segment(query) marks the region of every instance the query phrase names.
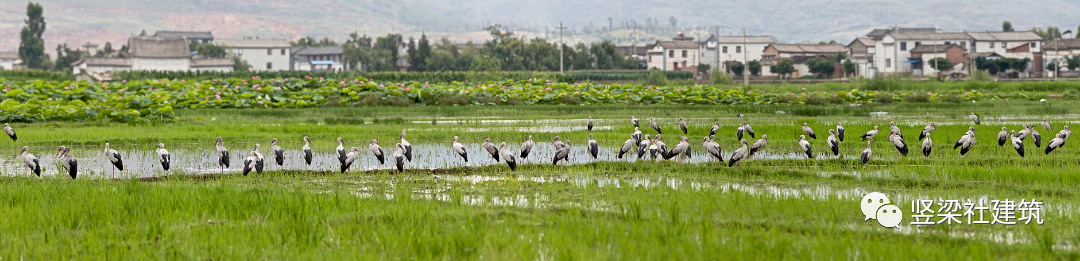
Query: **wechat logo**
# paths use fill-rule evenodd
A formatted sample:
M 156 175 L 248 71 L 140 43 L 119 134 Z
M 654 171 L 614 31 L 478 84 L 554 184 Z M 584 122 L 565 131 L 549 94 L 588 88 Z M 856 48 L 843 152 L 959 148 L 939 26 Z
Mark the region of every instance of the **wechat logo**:
M 861 201 L 861 210 L 865 218 L 864 221 L 872 219 L 875 219 L 881 226 L 891 228 L 898 228 L 898 225 L 902 222 L 903 214 L 898 207 L 890 204 L 891 203 L 887 196 L 878 192 L 873 192 L 864 196 Z

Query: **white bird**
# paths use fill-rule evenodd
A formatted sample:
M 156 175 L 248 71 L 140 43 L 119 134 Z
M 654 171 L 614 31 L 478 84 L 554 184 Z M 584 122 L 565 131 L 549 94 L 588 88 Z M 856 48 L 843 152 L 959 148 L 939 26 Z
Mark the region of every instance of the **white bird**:
M 636 143 L 635 139 L 632 136 L 630 139 L 626 140 L 620 149 L 618 154 L 617 159 L 621 159 L 633 148 Z M 630 157 L 627 157 L 627 158 L 629 162 Z
M 644 140 L 643 138 L 642 141 L 637 142 L 637 159 L 642 161 L 642 157 L 645 157 L 645 153 L 649 151 L 649 147 L 653 146 L 652 145 L 652 139 L 649 139 L 649 135 L 647 133 Z
M 1034 124 L 1030 124 L 1032 125 L 1029 125 L 1030 135 L 1032 136 L 1034 144 L 1037 146 L 1035 147 L 1041 147 L 1042 142 L 1041 135 L 1034 127 Z
M 896 126 L 894 122 L 890 122 L 890 128 L 889 126 L 890 132 L 890 134 L 894 134 L 898 136 L 903 136 L 901 130 Z
M 961 156 L 966 156 L 966 155 L 977 141 L 974 134 L 974 127 L 970 127 L 972 128 L 963 136 L 957 142 L 954 146 L 954 149 L 958 147 L 961 149 Z
M 587 121 L 587 129 L 590 131 L 592 131 L 594 125 L 594 121 L 592 117 L 593 116 L 589 116 L 588 120 Z
M 974 113 L 972 113 L 974 112 L 970 113 L 969 118 L 971 120 L 977 125 L 980 125 L 981 123 L 978 116 Z
M 744 121 L 737 130 L 736 135 L 737 139 L 741 140 L 743 139 L 743 135 L 744 133 L 748 134 L 751 138 L 756 138 L 753 130 L 751 126 L 745 121 Z
M 836 127 L 837 137 L 839 142 L 843 142 L 845 135 L 845 130 L 841 123 L 839 122 L 838 122 Z
M 655 135 L 650 143 L 650 156 L 655 159 L 658 152 L 661 157 L 669 152 L 669 150 L 665 143 L 661 139 L 661 134 Z
M 659 134 L 663 133 L 660 127 L 654 120 L 651 116 L 649 119 L 651 128 L 655 130 Z
M 936 130 L 936 124 L 932 122 L 930 124 L 925 127 L 924 128 L 920 133 L 919 140 L 923 140 L 926 137 L 931 133 Z
M 497 148 L 491 143 L 491 139 L 487 138 L 482 144 L 482 148 L 490 155 L 493 161 L 492 163 L 499 162 L 500 160 L 500 154 Z
M 1003 147 L 1005 143 L 1007 143 L 1012 135 L 1010 133 L 1007 129 L 1006 127 L 1002 127 L 1000 132 L 998 133 L 997 138 L 999 146 Z
M 468 161 L 467 152 L 462 144 L 457 141 L 459 140 L 458 136 L 454 136 L 453 140 L 452 141 L 452 148 L 456 154 L 463 158 L 464 162 L 468 164 Z
M 555 136 L 552 142 L 551 143 L 556 150 L 560 149 L 565 145 L 561 140 L 559 136 Z
M 502 141 L 499 148 L 499 152 L 504 160 L 504 162 L 508 165 L 511 170 L 512 171 L 516 170 L 516 165 L 517 167 L 516 160 L 513 156 L 513 154 L 510 150 L 506 149 L 506 143 Z
M 1011 135 L 1012 134 L 1014 133 L 1010 132 L 1011 145 L 1015 150 L 1016 151 L 1018 156 L 1023 158 L 1025 154 L 1023 140 Z
M 878 126 L 874 126 L 874 127 L 872 130 L 868 131 L 860 137 L 863 141 L 867 141 L 871 140 L 877 135 L 879 131 L 879 127 Z
M 30 153 L 30 149 L 28 146 L 24 146 L 20 154 L 23 161 L 27 165 L 29 170 L 34 174 L 39 177 L 41 171 L 40 164 L 38 158 L 34 155 Z
M 410 163 L 411 162 L 412 162 L 414 158 L 413 149 L 410 143 L 406 140 L 405 141 L 406 131 L 402 131 L 402 132 L 399 138 L 403 149 L 404 149 L 404 155 Z
M 403 172 L 405 164 L 405 161 L 409 160 L 404 155 L 405 148 L 399 143 L 395 145 L 396 149 L 393 155 L 395 161 L 395 165 L 399 172 Z
M 1023 126 L 1021 130 L 1015 133 L 1017 134 L 1013 135 L 1021 140 L 1025 140 L 1029 134 L 1031 134 L 1030 130 L 1031 128 L 1026 124 L 1021 125 Z
M 692 149 L 688 140 L 685 136 L 682 136 L 679 143 L 674 146 L 671 150 L 664 154 L 663 155 L 663 159 L 667 160 L 680 155 L 684 156 L 688 159 L 692 158 L 691 153 Z
M 557 150 L 555 155 L 553 158 L 553 165 L 557 165 L 557 164 L 560 160 L 564 162 L 562 163 L 567 163 L 569 159 L 568 158 L 569 154 L 571 150 L 572 146 L 571 146 L 568 141 L 564 146 Z
M 1071 135 L 1071 131 L 1068 125 L 1065 125 L 1061 131 L 1059 131 L 1059 134 L 1064 134 L 1064 138 L 1067 140 Z
M 632 115 L 630 120 L 631 122 L 634 126 L 635 127 L 639 127 L 639 121 L 633 116 Z
M 763 134 L 762 139 L 760 139 L 756 141 L 752 144 L 750 148 L 749 155 L 747 155 L 751 157 L 753 156 L 758 152 L 762 150 L 767 144 L 768 142 L 767 137 L 768 136 Z
M 713 136 L 708 136 L 703 139 L 701 144 L 708 154 L 710 155 L 718 161 L 722 163 L 724 162 L 722 155 L 722 148 L 718 143 L 714 141 L 715 137 Z
M 891 133 L 886 137 L 898 151 L 898 159 L 900 159 L 901 154 L 905 156 L 909 153 L 908 147 L 902 136 L 895 133 Z
M 688 133 L 688 128 L 687 124 L 681 116 L 678 120 L 678 124 L 681 130 L 686 134 Z
M 251 152 L 252 155 L 254 155 L 254 164 L 255 170 L 257 174 L 261 174 L 262 171 L 264 166 L 265 166 L 264 161 L 264 157 L 259 150 L 261 144 L 257 143 L 256 143 L 253 150 Z
M 385 156 L 384 151 L 378 144 L 378 143 L 377 139 L 372 139 L 368 146 L 368 148 L 376 158 L 379 162 L 380 165 L 385 164 Z
M 311 144 L 310 138 L 308 136 L 304 136 L 303 139 L 305 143 L 306 144 L 302 147 L 302 151 L 304 155 L 303 158 L 307 167 L 308 169 L 312 163 L 313 159 L 313 151 L 310 146 Z
M 872 156 L 872 152 L 871 145 L 872 141 L 867 141 L 867 148 L 863 150 L 860 156 L 860 162 L 865 166 L 869 160 Z
M 58 155 L 58 160 L 63 168 L 67 171 L 68 174 L 73 180 L 77 178 L 78 170 L 78 162 L 70 153 L 71 148 L 62 146 Z
M 735 150 L 731 156 L 728 161 L 728 166 L 731 167 L 737 164 L 741 167 L 740 161 L 745 158 L 747 158 L 748 152 L 748 142 L 744 139 L 739 141 L 742 143 L 740 148 Z
M 812 128 L 808 127 L 808 123 L 804 122 L 803 126 L 802 127 L 802 131 L 808 136 L 813 139 L 816 139 L 816 135 Z
M 523 159 L 526 159 L 531 152 L 532 149 L 534 145 L 533 139 L 532 135 L 529 135 L 529 137 L 527 141 L 523 142 L 520 152 L 519 156 Z
M 922 149 L 923 155 L 928 158 L 932 150 L 933 144 L 932 140 L 930 139 L 929 135 L 926 135 L 923 140 L 922 143 Z
M 1045 117 L 1042 123 L 1042 126 L 1045 130 L 1050 131 L 1052 130 L 1052 126 L 1051 125 L 1047 120 Z
M 221 174 L 225 168 L 229 167 L 230 161 L 230 156 L 226 147 L 220 135 L 215 142 L 215 147 L 218 153 L 218 162 L 221 169 Z
M 813 158 L 814 158 L 814 155 L 812 151 L 812 147 L 811 145 L 806 139 L 805 135 L 800 135 L 798 142 L 800 148 L 805 154 L 808 159 Z
M 262 168 L 261 162 L 256 155 L 255 151 L 250 151 L 249 156 L 244 159 L 243 163 L 242 174 L 245 176 L 249 174 L 253 170 L 257 170 Z
M 591 132 L 588 137 L 588 145 L 587 149 L 589 154 L 594 161 L 598 158 L 599 148 L 597 141 L 593 139 L 593 135 Z
M 830 136 L 827 138 L 827 142 L 830 150 L 834 153 L 834 156 L 838 156 L 839 152 L 839 146 L 838 148 L 839 142 L 836 136 L 836 131 L 832 129 L 829 129 Z
M 115 177 L 115 170 L 123 171 L 123 164 L 122 159 L 120 155 L 116 150 L 110 149 L 109 143 L 105 143 L 105 148 L 103 152 L 112 165 L 113 172 L 111 178 Z M 25 149 L 28 150 L 28 148 Z
M 3 131 L 14 141 L 17 141 L 17 136 L 14 130 L 10 127 L 8 123 L 4 123 Z
M 336 147 L 335 152 L 337 153 L 339 162 L 342 165 L 344 165 L 347 155 L 346 155 L 348 151 L 347 151 L 345 146 L 345 142 L 341 137 L 337 137 L 337 142 L 340 144 Z
M 341 166 L 341 173 L 344 173 L 350 169 L 352 164 L 360 157 L 360 153 L 356 147 L 352 147 L 349 153 L 346 154 L 346 158 L 345 162 Z
M 156 152 L 159 158 L 159 161 L 163 169 L 163 174 L 167 174 L 167 172 L 170 168 L 171 159 L 170 156 L 169 152 L 164 148 L 164 144 L 163 143 L 159 143 L 158 150 L 157 148 Z
M 642 133 L 638 127 L 635 127 L 634 131 L 631 135 L 632 138 L 634 138 L 635 142 L 639 142 L 642 141 Z
M 278 138 L 273 138 L 271 142 L 271 147 L 275 162 L 279 167 L 280 169 L 283 165 L 284 161 L 284 150 L 276 144 L 278 143 Z
M 720 128 L 718 121 L 714 121 L 714 125 L 713 126 L 710 130 L 709 136 L 712 136 L 719 132 Z
M 1055 138 L 1048 142 L 1047 146 L 1044 150 L 1045 154 L 1049 154 L 1053 151 L 1055 158 L 1056 156 L 1056 149 L 1060 147 L 1064 144 L 1065 140 L 1063 134 L 1058 133 Z

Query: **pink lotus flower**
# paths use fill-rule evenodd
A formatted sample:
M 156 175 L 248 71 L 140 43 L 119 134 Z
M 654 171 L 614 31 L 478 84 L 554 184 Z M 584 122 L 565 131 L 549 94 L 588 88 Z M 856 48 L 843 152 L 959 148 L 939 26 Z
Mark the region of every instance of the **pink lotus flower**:
M 383 84 L 379 84 L 380 89 L 381 88 L 384 88 L 384 85 Z
M 801 89 L 805 91 L 806 89 L 807 88 L 803 88 Z
M 161 95 L 156 95 L 156 97 L 161 97 Z
M 209 99 L 209 97 L 206 97 L 205 100 L 208 101 Z
M 182 93 L 178 95 L 181 97 L 182 97 L 185 95 Z
M 546 90 L 544 91 L 549 91 L 553 90 L 549 87 L 544 89 Z
M 68 90 L 70 88 L 68 87 L 64 87 L 65 90 Z
M 240 86 L 235 86 L 235 89 L 240 89 Z
M 261 91 L 262 90 L 261 86 L 260 88 L 256 88 L 257 91 Z
M 104 84 L 103 83 L 102 88 L 106 88 L 106 85 Z
M 550 83 L 550 80 L 545 80 L 546 83 Z
M 212 87 L 209 87 L 210 90 L 214 90 L 216 88 Z
M 322 77 L 318 78 L 321 80 L 319 81 L 323 81 L 326 80 Z
M 197 87 L 194 89 L 198 90 L 202 87 Z
M 7 88 L 3 90 L 6 92 L 8 92 L 12 89 L 9 88 Z
M 168 84 L 165 86 L 170 87 L 171 87 L 171 84 Z M 212 87 L 211 88 L 212 90 Z
M 532 81 L 534 79 L 529 78 L 531 79 L 526 80 L 528 81 Z
M 220 95 L 215 95 L 216 99 L 220 99 L 219 100 L 221 99 Z
M 124 80 L 121 82 L 125 83 L 128 81 Z
M 184 83 L 186 82 L 186 80 L 182 80 L 179 82 Z
M 282 89 L 280 87 L 275 87 L 274 89 L 279 91 Z
M 149 88 L 148 91 L 153 91 L 153 88 Z
M 601 94 L 601 92 L 600 91 L 596 91 L 597 94 Z
M 754 91 L 750 90 L 746 92 L 749 94 L 752 94 L 753 92 Z
M 125 91 L 121 89 L 122 90 L 118 90 L 119 93 L 123 93 Z
M 411 90 L 408 88 L 403 88 L 402 91 L 407 92 Z
M 342 86 L 347 87 L 349 86 L 349 84 L 345 84 Z
M 122 96 L 120 96 L 119 99 L 124 99 L 124 97 Z M 51 101 L 51 98 L 50 99 Z
M 217 92 L 216 95 L 221 95 L 221 92 Z
M 344 84 L 344 81 L 340 81 L 339 84 Z

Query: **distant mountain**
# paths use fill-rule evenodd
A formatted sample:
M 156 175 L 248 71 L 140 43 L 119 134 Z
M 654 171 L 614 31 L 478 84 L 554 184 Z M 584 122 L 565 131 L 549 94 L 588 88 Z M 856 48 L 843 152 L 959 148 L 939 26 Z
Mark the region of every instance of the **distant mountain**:
M 679 31 L 700 36 L 717 30 L 724 34 L 740 34 L 743 27 L 752 35 L 770 34 L 783 42 L 811 42 L 835 40 L 844 44 L 874 28 L 898 24 L 902 26 L 938 27 L 947 31 L 973 31 L 1000 30 L 1002 20 L 1010 20 L 1018 30 L 1054 25 L 1074 31 L 1080 20 L 1074 15 L 1080 13 L 1080 1 L 1068 0 L 1021 1 L 1009 0 L 813 0 L 705 1 L 672 0 L 666 1 L 627 0 L 568 1 L 504 0 L 475 1 L 469 0 L 406 0 L 386 1 L 364 0 L 270 0 L 248 1 L 198 0 L 190 1 L 168 0 L 43 0 L 47 29 L 45 35 L 47 48 L 51 53 L 58 42 L 76 46 L 86 41 L 101 44 L 109 40 L 118 48 L 128 36 L 144 30 L 151 34 L 156 30 L 210 30 L 219 38 L 250 36 L 292 39 L 308 35 L 343 39 L 352 31 L 375 36 L 397 31 L 411 37 L 425 32 L 434 37 L 449 36 L 456 41 L 482 41 L 487 35 L 481 30 L 485 25 L 499 24 L 532 37 L 540 36 L 557 41 L 559 21 L 568 27 L 569 42 L 611 39 L 624 43 L 633 42 L 632 35 L 640 42 L 669 38 Z M 17 48 L 25 14 L 25 4 L 8 2 L 0 7 L 0 50 L 8 51 Z M 649 19 L 660 25 L 669 25 L 671 16 L 675 18 L 677 27 L 647 32 L 640 30 L 605 30 L 609 23 L 618 29 L 627 24 L 643 29 Z

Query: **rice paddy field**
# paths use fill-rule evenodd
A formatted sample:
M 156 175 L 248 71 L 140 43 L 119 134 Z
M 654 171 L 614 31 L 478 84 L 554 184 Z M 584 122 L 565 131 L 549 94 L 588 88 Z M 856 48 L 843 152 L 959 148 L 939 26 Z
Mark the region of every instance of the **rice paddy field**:
M 1064 125 L 1080 125 L 1080 105 L 1058 98 L 1043 102 L 994 100 L 976 102 L 839 105 L 766 105 L 748 106 L 662 105 L 594 105 L 339 107 L 292 109 L 210 109 L 176 110 L 174 122 L 153 125 L 83 122 L 12 123 L 20 139 L 0 142 L 0 259 L 54 259 L 345 260 L 460 259 L 515 260 L 947 260 L 1080 260 L 1080 148 L 1074 140 L 1048 155 L 1026 138 L 1027 154 L 1021 159 L 1009 144 L 1000 147 L 995 139 L 1002 127 L 1019 131 L 1022 124 L 1036 124 L 1044 147 Z M 963 216 L 961 224 L 913 225 L 913 200 L 987 202 L 1005 199 L 1043 202 L 1035 222 L 1013 224 L 972 224 Z M 619 148 L 632 132 L 631 115 L 640 120 L 643 134 L 656 135 L 649 125 L 650 116 L 663 128 L 663 141 L 672 148 L 686 135 L 692 146 L 691 158 L 683 162 L 615 158 Z M 758 139 L 768 134 L 768 146 L 736 167 L 709 160 L 700 142 L 716 121 L 722 127 L 716 136 L 725 160 L 740 146 L 734 134 L 743 120 L 752 125 Z M 860 203 L 869 192 L 882 192 L 905 214 L 898 228 L 887 228 L 864 218 Z M 366 148 L 373 138 L 391 155 L 402 130 L 415 149 L 415 158 L 401 174 L 390 164 L 379 164 Z M 274 137 L 287 152 L 282 167 L 269 163 L 263 173 L 241 175 L 239 161 L 258 143 L 266 156 Z M 487 138 L 516 152 L 531 135 L 537 146 L 514 172 L 504 163 L 493 163 L 479 146 Z M 363 153 L 348 173 L 341 174 L 334 150 L 338 136 Z M 69 146 L 79 163 L 79 177 L 73 180 L 57 171 L 56 147 Z M 911 152 L 902 157 L 885 138 L 891 121 L 901 129 Z M 32 176 L 16 155 L 24 145 L 41 159 L 42 177 Z M 810 140 L 816 158 L 806 160 L 796 144 L 805 121 L 818 137 Z M 555 135 L 572 146 L 568 164 L 551 165 Z M 882 130 L 872 144 L 873 157 L 863 166 L 858 156 L 868 146 L 857 137 L 876 126 Z M 839 122 L 847 129 L 837 157 L 828 151 L 825 140 Z M 216 162 L 215 138 L 221 136 L 234 159 L 231 168 L 221 169 Z M 921 156 L 919 133 L 930 122 L 936 123 L 931 156 Z M 103 153 L 105 142 L 124 156 L 126 170 L 114 173 Z M 973 125 L 977 141 L 965 158 L 952 145 Z M 172 152 L 171 171 L 163 173 L 154 152 L 160 142 Z M 299 158 L 304 136 L 311 137 L 316 160 L 309 167 Z M 589 133 L 600 143 L 600 158 L 594 161 L 584 152 Z M 467 147 L 469 162 L 465 163 L 450 147 L 454 135 Z M 690 128 L 684 135 L 675 123 L 682 116 Z M 591 132 L 584 125 L 589 115 L 597 121 Z M 973 112 L 982 118 L 979 126 L 966 117 Z M 1045 117 L 1052 125 L 1052 131 L 1038 126 Z

